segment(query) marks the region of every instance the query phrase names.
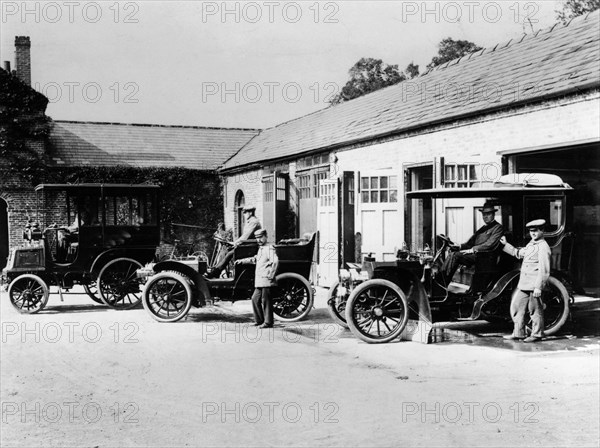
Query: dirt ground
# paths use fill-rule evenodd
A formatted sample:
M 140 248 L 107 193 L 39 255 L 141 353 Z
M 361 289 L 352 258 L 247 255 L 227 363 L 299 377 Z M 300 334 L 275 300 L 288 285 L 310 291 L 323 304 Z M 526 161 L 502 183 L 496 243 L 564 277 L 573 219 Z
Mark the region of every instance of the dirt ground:
M 360 342 L 348 331 L 332 323 L 325 309 L 324 290 L 319 290 L 315 308 L 304 323 L 282 324 L 261 333 L 251 326 L 252 316 L 248 301 L 193 310 L 186 320 L 173 324 L 156 323 L 143 309 L 112 311 L 93 303 L 83 295 L 66 295 L 64 304 L 53 294 L 45 311 L 36 315 L 20 315 L 12 308 L 4 292 L 0 298 L 2 333 L 0 358 L 2 418 L 0 442 L 3 447 L 60 446 L 78 447 L 139 446 L 440 446 L 598 446 L 600 438 L 599 300 L 578 303 L 569 332 L 534 346 L 501 340 L 505 329 L 482 322 L 448 325 L 444 342 L 426 345 L 412 342 L 371 345 Z

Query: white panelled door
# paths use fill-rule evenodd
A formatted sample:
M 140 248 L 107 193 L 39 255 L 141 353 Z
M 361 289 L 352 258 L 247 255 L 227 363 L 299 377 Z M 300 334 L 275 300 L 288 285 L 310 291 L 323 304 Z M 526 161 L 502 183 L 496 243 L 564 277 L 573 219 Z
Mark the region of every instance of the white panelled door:
M 362 238 L 361 255 L 366 255 L 370 253 L 378 260 L 387 261 L 396 260 L 396 250 L 401 247 L 403 239 L 401 233 L 401 222 L 402 216 L 399 209 L 398 195 L 400 190 L 398 172 L 393 170 L 379 170 L 371 172 L 360 172 L 358 201 L 356 225 L 356 231 L 361 232 Z
M 339 247 L 338 224 L 338 183 L 337 179 L 331 180 L 327 179 L 319 181 L 319 195 L 317 213 L 317 226 L 320 233 L 319 242 L 318 278 L 317 285 L 329 287 L 338 277 Z
M 463 199 L 448 199 L 436 200 L 439 215 L 444 218 L 438 223 L 438 233 L 443 233 L 449 237 L 454 243 L 459 244 L 465 243 L 475 232 L 478 229 L 484 225 L 481 214 L 479 211 L 486 200 L 480 198 L 476 199 Z M 501 205 L 495 205 L 498 210 L 495 216 L 495 220 L 502 224 Z

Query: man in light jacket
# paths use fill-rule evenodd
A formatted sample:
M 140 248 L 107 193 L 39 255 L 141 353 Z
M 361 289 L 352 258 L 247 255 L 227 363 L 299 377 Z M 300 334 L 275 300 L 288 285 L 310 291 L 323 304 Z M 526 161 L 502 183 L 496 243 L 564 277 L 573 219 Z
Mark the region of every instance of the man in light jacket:
M 255 256 L 236 261 L 236 263 L 245 264 L 256 264 L 255 273 L 255 289 L 252 298 L 253 309 L 255 320 L 255 325 L 261 328 L 269 328 L 273 327 L 273 308 L 271 296 L 271 288 L 276 285 L 275 277 L 279 262 L 275 249 L 272 245 L 267 244 L 267 233 L 265 229 L 255 231 L 254 235 L 259 245 L 258 251 Z
M 536 342 L 542 340 L 544 327 L 543 308 L 541 301 L 541 295 L 550 275 L 551 255 L 551 250 L 544 238 L 544 227 L 546 223 L 542 218 L 525 224 L 531 235 L 531 240 L 525 248 L 518 249 L 508 243 L 503 235 L 500 241 L 504 246 L 504 251 L 514 257 L 523 259 L 519 281 L 511 302 L 510 311 L 514 324 L 514 329 L 512 334 L 504 339 L 517 340 L 522 339 L 526 342 Z M 526 316 L 528 311 L 531 316 L 532 324 L 532 331 L 530 336 L 526 338 Z

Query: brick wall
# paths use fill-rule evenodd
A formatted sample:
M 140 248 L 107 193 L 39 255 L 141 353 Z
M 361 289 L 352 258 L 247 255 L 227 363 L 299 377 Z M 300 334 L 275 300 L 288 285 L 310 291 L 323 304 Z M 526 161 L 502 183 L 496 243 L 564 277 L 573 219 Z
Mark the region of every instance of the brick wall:
M 252 205 L 256 207 L 256 215 L 261 221 L 263 215 L 262 180 L 262 168 L 238 174 L 224 177 L 225 192 L 224 203 L 224 216 L 226 229 L 234 229 L 234 235 L 238 235 L 235 231 L 238 226 L 235 200 L 237 192 L 241 190 L 244 195 L 246 205 Z

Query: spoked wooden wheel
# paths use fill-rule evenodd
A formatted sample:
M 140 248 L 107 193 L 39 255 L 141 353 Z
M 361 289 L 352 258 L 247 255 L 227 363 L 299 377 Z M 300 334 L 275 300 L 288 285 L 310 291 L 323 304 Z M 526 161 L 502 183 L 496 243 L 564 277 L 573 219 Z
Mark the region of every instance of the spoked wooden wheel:
M 345 312 L 348 296 L 339 297 L 338 294 L 339 283 L 337 280 L 330 288 L 328 294 L 328 299 L 327 303 L 329 312 L 332 318 L 336 323 L 345 328 L 349 328 L 345 318 Z
M 85 291 L 88 296 L 95 302 L 99 304 L 104 304 L 99 295 L 97 285 L 95 281 L 83 285 Z
M 544 310 L 544 334 L 548 336 L 556 334 L 568 319 L 569 311 L 569 296 L 567 290 L 560 281 L 553 277 L 549 277 L 546 287 L 543 289 L 541 299 Z M 531 331 L 531 320 L 527 326 L 528 333 Z
M 166 271 L 168 272 L 161 272 L 151 278 L 144 288 L 142 302 L 144 307 L 152 316 L 156 320 L 162 322 L 175 322 L 186 316 L 190 309 L 192 301 L 192 293 L 189 279 L 181 274 L 174 272 Z
M 142 281 L 136 277 L 136 270 L 143 266 L 137 261 L 127 258 L 118 258 L 107 263 L 102 269 L 99 274 L 97 282 L 99 289 L 101 300 L 108 306 L 115 309 L 129 309 L 138 305 L 141 300 L 142 295 L 140 286 Z
M 346 321 L 353 334 L 360 339 L 369 343 L 383 343 L 388 342 L 400 336 L 408 321 L 408 305 L 405 295 L 399 287 L 390 281 L 378 279 L 374 279 L 363 283 L 353 290 L 346 304 Z
M 33 314 L 38 312 L 44 308 L 47 303 L 49 295 L 49 290 L 47 285 L 39 276 L 31 274 L 23 274 L 12 281 L 9 286 L 8 293 L 11 303 L 20 313 L 29 314 Z
M 307 316 L 312 308 L 314 299 L 313 291 L 311 286 L 305 278 L 298 274 L 292 273 L 284 273 L 276 277 L 277 286 L 272 288 L 272 296 L 274 317 L 281 321 L 291 322 L 300 320 Z

